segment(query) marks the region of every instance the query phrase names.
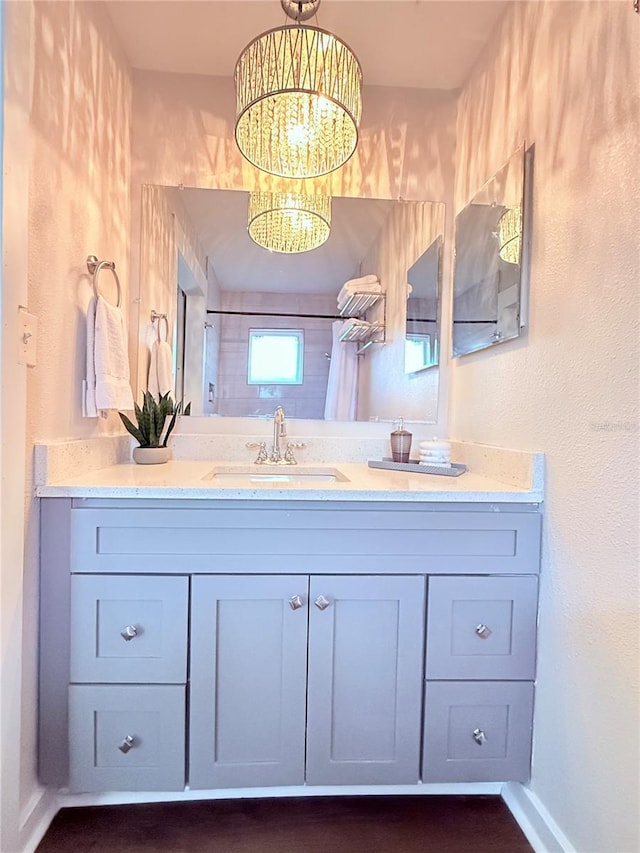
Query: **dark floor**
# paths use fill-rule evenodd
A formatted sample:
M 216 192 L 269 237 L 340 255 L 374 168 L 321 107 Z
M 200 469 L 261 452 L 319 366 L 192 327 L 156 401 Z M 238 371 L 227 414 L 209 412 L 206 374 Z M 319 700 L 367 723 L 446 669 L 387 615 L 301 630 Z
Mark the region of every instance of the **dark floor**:
M 500 797 L 432 796 L 377 796 L 363 797 L 341 796 L 286 799 L 227 800 L 62 809 L 56 817 L 36 853 L 140 853 L 144 851 L 179 853 L 468 853 L 531 853 L 532 849 Z

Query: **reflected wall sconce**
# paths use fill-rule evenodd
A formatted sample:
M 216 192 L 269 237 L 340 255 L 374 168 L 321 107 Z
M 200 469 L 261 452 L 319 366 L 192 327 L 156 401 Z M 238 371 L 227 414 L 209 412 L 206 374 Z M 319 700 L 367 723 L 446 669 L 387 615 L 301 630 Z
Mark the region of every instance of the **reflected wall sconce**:
M 250 192 L 249 197 L 248 232 L 250 236 L 258 245 L 271 251 L 288 254 L 303 253 L 319 247 L 328 239 L 330 233 L 331 213 L 331 198 L 327 196 L 274 192 Z
M 316 15 L 321 0 L 280 0 L 287 15 L 296 23 L 272 29 L 260 35 L 247 45 L 238 59 L 235 70 L 237 109 L 235 138 L 242 155 L 253 165 L 270 174 L 288 178 L 313 178 L 335 171 L 350 158 L 356 149 L 361 111 L 362 72 L 359 61 L 346 43 L 328 31 L 300 23 Z
M 498 233 L 497 231 L 499 257 L 505 262 L 516 265 L 520 264 L 521 258 L 522 230 L 522 208 L 519 206 L 511 208 L 507 208 L 498 221 Z

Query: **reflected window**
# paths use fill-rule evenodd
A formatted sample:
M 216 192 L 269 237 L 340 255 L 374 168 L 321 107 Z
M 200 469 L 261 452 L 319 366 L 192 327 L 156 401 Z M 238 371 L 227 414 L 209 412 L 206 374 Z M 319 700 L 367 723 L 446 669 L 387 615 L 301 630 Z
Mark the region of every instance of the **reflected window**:
M 405 373 L 409 373 L 416 372 L 423 369 L 427 365 L 431 364 L 431 336 L 428 334 L 410 335 L 405 338 Z
M 248 384 L 303 384 L 304 330 L 265 329 L 249 329 L 248 369 Z

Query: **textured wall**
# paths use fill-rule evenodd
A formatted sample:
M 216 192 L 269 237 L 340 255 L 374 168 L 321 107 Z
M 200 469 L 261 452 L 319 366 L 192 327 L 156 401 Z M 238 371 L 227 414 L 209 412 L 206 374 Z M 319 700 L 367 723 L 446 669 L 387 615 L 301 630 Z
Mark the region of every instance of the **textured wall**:
M 88 254 L 115 261 L 123 288 L 123 304 L 125 312 L 129 287 L 128 263 L 131 94 L 129 72 L 111 30 L 109 19 L 100 4 L 62 2 L 35 4 L 34 83 L 31 126 L 30 225 L 29 266 L 29 305 L 39 317 L 39 364 L 30 374 L 30 431 L 40 439 L 78 437 L 118 429 L 119 421 L 112 415 L 107 422 L 81 418 L 81 382 L 85 375 L 85 313 L 91 294 L 91 282 L 85 263 Z M 112 276 L 104 271 L 99 278 L 108 298 L 116 298 Z
M 134 112 L 133 159 L 134 182 L 205 188 L 240 189 L 271 188 L 274 180 L 248 164 L 240 154 L 234 139 L 235 91 L 232 77 L 214 77 L 141 71 L 134 71 Z M 455 93 L 401 88 L 364 86 L 363 109 L 357 152 L 343 168 L 316 182 L 317 186 L 333 195 L 420 200 L 445 200 L 452 186 L 454 157 Z
M 27 458 L 31 461 L 33 441 L 88 436 L 121 430 L 116 414 L 106 420 L 81 418 L 81 381 L 85 375 L 85 311 L 92 292 L 85 262 L 88 254 L 115 260 L 123 288 L 123 303 L 126 312 L 128 287 L 128 263 L 131 90 L 129 71 L 102 5 L 94 3 L 34 3 L 32 38 L 33 68 L 29 159 L 30 181 L 29 194 L 28 309 L 38 316 L 38 365 L 28 371 L 27 432 Z M 22 804 L 29 804 L 36 788 L 37 638 L 38 596 L 38 504 L 31 496 L 32 471 L 30 462 L 25 476 L 28 486 L 24 580 L 23 679 L 21 749 L 22 766 L 19 781 Z M 114 290 L 109 272 L 99 278 L 105 288 Z
M 524 338 L 454 361 L 451 372 L 450 432 L 457 439 L 543 451 L 547 454 L 548 478 L 541 588 L 540 640 L 532 788 L 576 849 L 584 853 L 629 853 L 638 849 L 638 477 L 638 319 L 640 169 L 638 165 L 640 20 L 628 2 L 514 3 L 500 32 L 462 93 L 458 107 L 457 210 L 524 140 L 535 145 L 535 165 L 530 327 Z

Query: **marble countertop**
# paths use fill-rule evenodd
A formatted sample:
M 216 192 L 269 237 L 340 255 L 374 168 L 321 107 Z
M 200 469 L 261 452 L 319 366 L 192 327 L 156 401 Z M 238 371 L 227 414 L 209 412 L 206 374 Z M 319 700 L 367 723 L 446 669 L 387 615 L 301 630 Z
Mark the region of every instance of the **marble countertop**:
M 366 463 L 338 462 L 266 470 L 266 466 L 245 467 L 252 472 L 284 474 L 303 472 L 307 469 L 336 469 L 347 480 L 336 482 L 257 482 L 228 479 L 219 480 L 211 476 L 212 470 L 228 468 L 229 462 L 177 460 L 158 465 L 116 464 L 76 476 L 66 476 L 36 486 L 36 495 L 40 497 L 182 499 L 269 500 L 388 501 L 426 502 L 489 502 L 538 503 L 543 500 L 542 489 L 533 481 L 527 488 L 511 485 L 471 471 L 456 477 L 369 468 Z

